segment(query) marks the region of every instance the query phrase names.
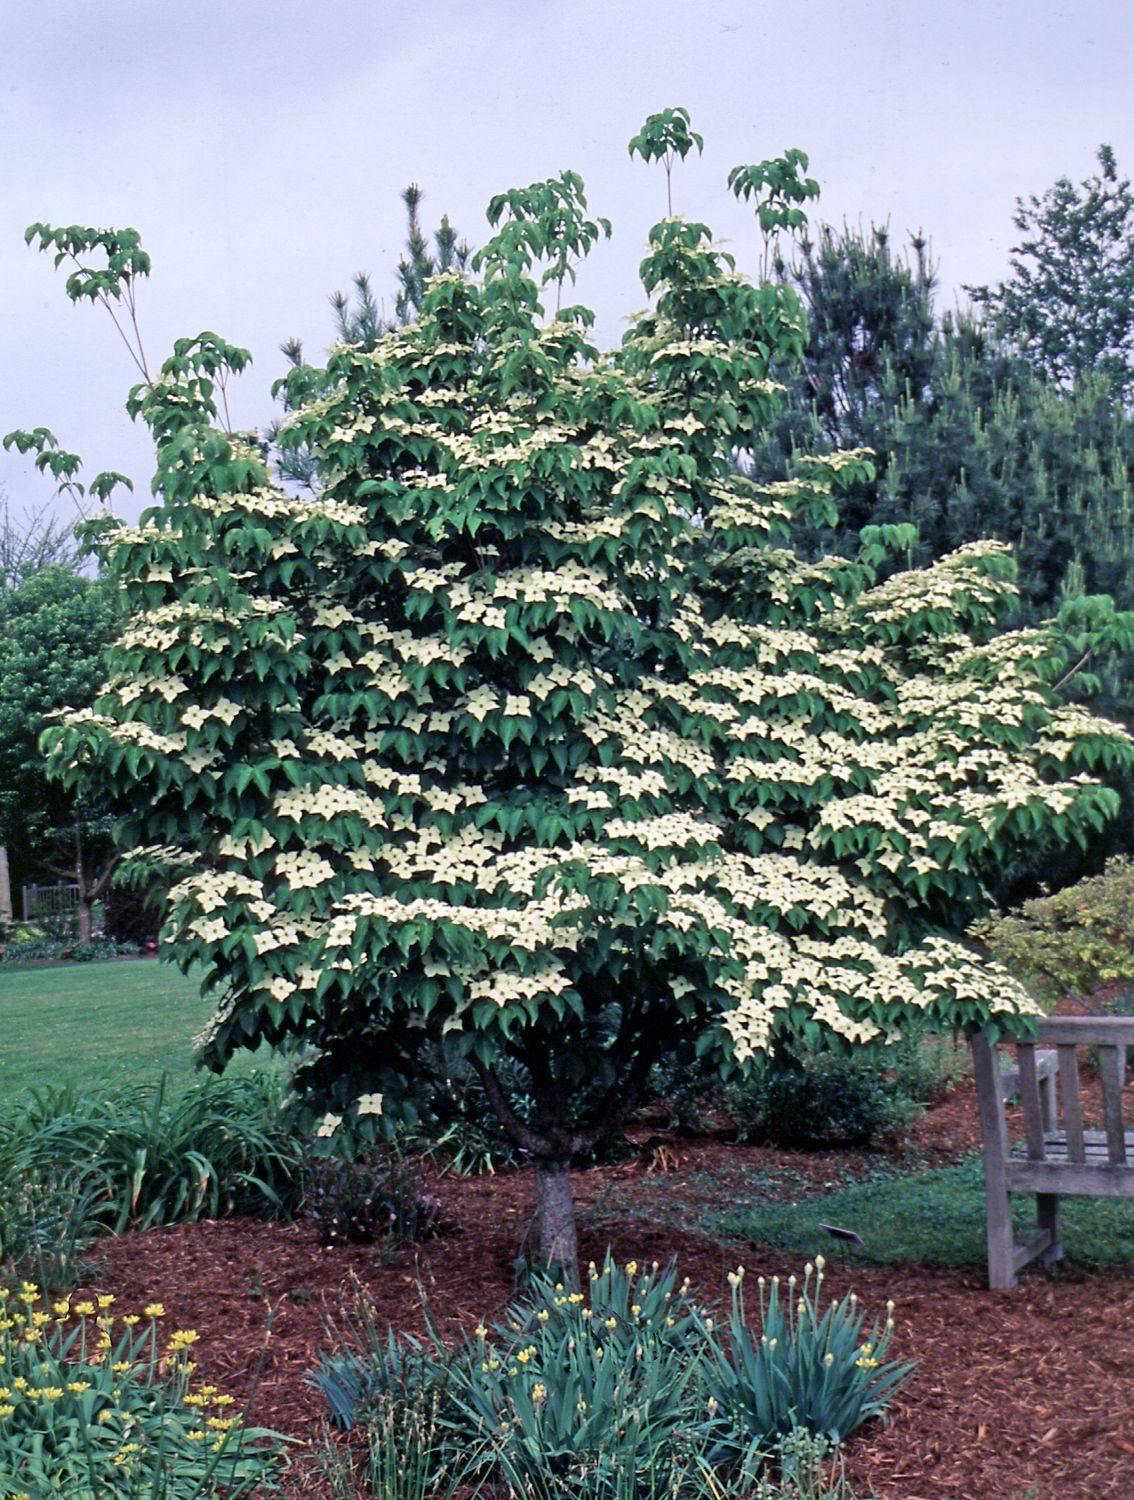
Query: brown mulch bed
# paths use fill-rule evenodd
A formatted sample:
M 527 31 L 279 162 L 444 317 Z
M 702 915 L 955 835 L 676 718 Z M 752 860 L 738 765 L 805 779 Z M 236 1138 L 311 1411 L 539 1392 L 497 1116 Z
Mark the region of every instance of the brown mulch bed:
M 847 1474 L 859 1495 L 885 1500 L 1026 1500 L 1134 1496 L 1134 1437 L 1128 1420 L 1134 1386 L 1134 1268 L 1102 1271 L 1064 1268 L 1058 1280 L 1032 1273 L 1015 1292 L 989 1293 L 980 1267 L 962 1271 L 907 1267 L 832 1269 L 828 1287 L 837 1295 L 852 1283 L 871 1316 L 890 1297 L 897 1302 L 896 1355 L 918 1360 L 916 1378 L 896 1403 L 890 1426 L 867 1428 L 846 1445 Z M 250 1419 L 304 1440 L 321 1422 L 322 1398 L 303 1381 L 324 1341 L 323 1320 L 352 1272 L 371 1290 L 383 1320 L 408 1331 L 423 1328 L 422 1288 L 437 1326 L 465 1328 L 499 1311 L 513 1293 L 513 1265 L 530 1227 L 534 1188 L 526 1172 L 467 1180 L 444 1177 L 433 1183 L 452 1231 L 425 1245 L 400 1248 L 386 1265 L 373 1247 L 321 1248 L 310 1225 L 229 1220 L 123 1236 L 107 1245 L 96 1289 L 115 1292 L 120 1308 L 163 1300 L 170 1326 L 197 1328 L 202 1373 L 240 1396 L 254 1390 Z M 583 1256 L 600 1259 L 609 1242 L 619 1257 L 677 1262 L 709 1296 L 717 1295 L 738 1248 L 709 1239 L 679 1207 L 716 1197 L 722 1203 L 741 1182 L 787 1197 L 822 1190 L 862 1174 L 863 1153 L 792 1153 L 709 1140 L 653 1136 L 645 1129 L 638 1159 L 575 1174 Z M 980 1142 L 972 1087 L 966 1083 L 917 1124 L 902 1151 L 929 1166 L 956 1160 Z M 742 1256 L 751 1273 L 789 1272 L 799 1266 L 775 1252 L 748 1248 Z M 293 1494 L 321 1498 L 317 1481 L 297 1479 Z

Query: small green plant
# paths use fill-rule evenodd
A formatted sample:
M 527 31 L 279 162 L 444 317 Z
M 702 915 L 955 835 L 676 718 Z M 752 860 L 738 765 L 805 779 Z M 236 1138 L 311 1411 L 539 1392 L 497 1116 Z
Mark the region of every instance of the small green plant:
M 354 1500 L 362 1494 L 370 1500 L 447 1500 L 463 1491 L 464 1481 L 476 1466 L 476 1450 L 462 1456 L 446 1443 L 439 1425 L 440 1393 L 432 1391 L 389 1394 L 380 1400 L 367 1426 L 361 1448 L 348 1449 L 340 1445 L 326 1445 L 326 1477 L 336 1500 Z
M 108 1191 L 107 1179 L 97 1167 L 49 1167 L 34 1176 L 10 1164 L 0 1170 L 0 1263 L 11 1276 L 37 1276 L 59 1289 L 76 1284 L 91 1269 L 86 1253 L 104 1227 L 100 1216 Z
M 756 1328 L 749 1325 L 745 1303 L 743 1267 L 730 1274 L 731 1307 L 726 1338 L 715 1345 L 706 1380 L 710 1406 L 723 1416 L 722 1442 L 746 1453 L 754 1446 L 763 1448 L 799 1427 L 838 1444 L 869 1418 L 883 1415 L 889 1402 L 910 1377 L 914 1366 L 886 1360 L 893 1332 L 892 1303 L 887 1305 L 887 1316 L 864 1333 L 864 1314 L 854 1293 L 820 1308 L 825 1262 L 818 1256 L 814 1265 L 808 1262 L 801 1284 L 793 1274 L 787 1280 L 758 1278 L 760 1313 Z
M 324 1395 L 332 1425 L 343 1431 L 371 1422 L 384 1398 L 440 1385 L 445 1368 L 413 1336 L 396 1333 L 388 1326 L 383 1334 L 377 1307 L 369 1291 L 352 1273 L 348 1290 L 340 1294 L 338 1313 L 326 1319 L 325 1330 L 331 1347 L 321 1355 L 319 1368 L 308 1375 L 307 1381 Z
M 24 1282 L 16 1289 L 0 1286 L 0 1495 L 95 1500 L 111 1496 L 155 1500 L 209 1500 L 246 1495 L 269 1479 L 278 1452 L 263 1429 L 246 1429 L 231 1396 L 194 1379 L 196 1331 L 176 1330 L 166 1339 L 159 1333 L 164 1310 L 157 1302 L 140 1314 L 112 1312 L 113 1296 L 69 1304 L 66 1299 L 51 1302 L 34 1283 Z
M 422 1175 L 390 1147 L 349 1160 L 335 1156 L 310 1156 L 304 1166 L 304 1212 L 315 1227 L 324 1246 L 352 1243 L 369 1244 L 386 1237 L 409 1241 L 431 1238 L 441 1232 L 440 1201 L 424 1192 Z

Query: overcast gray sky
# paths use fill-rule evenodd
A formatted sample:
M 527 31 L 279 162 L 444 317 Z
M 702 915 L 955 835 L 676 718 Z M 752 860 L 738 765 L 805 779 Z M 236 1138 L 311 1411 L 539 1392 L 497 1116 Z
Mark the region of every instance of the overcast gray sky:
M 155 266 L 141 293 L 142 332 L 155 367 L 176 337 L 210 328 L 254 353 L 234 398 L 235 421 L 262 426 L 272 415 L 268 386 L 283 369 L 278 342 L 295 333 L 314 357 L 332 336 L 327 295 L 366 268 L 389 301 L 405 224 L 399 193 L 410 180 L 423 185 L 428 227 L 445 211 L 473 244 L 483 238 L 483 208 L 492 193 L 573 167 L 585 177 L 591 209 L 612 219 L 615 233 L 580 274 L 579 298 L 598 309 L 600 338 L 613 343 L 643 299 L 635 277 L 648 226 L 665 213 L 662 169 L 627 159 L 626 142 L 652 110 L 684 104 L 707 147 L 678 170 L 674 205 L 732 241 L 742 268 L 755 266 L 759 241 L 751 215 L 726 194 L 727 168 L 802 146 L 823 189 L 816 218 L 889 223 L 896 236 L 920 227 L 930 236 L 948 302 L 964 283 L 999 280 L 1006 272 L 1015 196 L 1090 174 L 1099 142 L 1112 143 L 1123 171 L 1134 171 L 1134 117 L 1130 95 L 1134 10 L 1130 0 L 547 0 L 433 0 L 419 8 L 386 0 L 101 0 L 0 0 L 0 128 L 7 160 L 0 218 L 0 431 L 43 424 L 84 457 L 88 476 L 107 466 L 132 474 L 139 494 L 128 515 L 145 503 L 150 472 L 148 446 L 121 409 L 134 372 L 105 315 L 88 305 L 72 309 L 50 261 L 22 244 L 30 221 L 138 227 Z M 0 455 L 0 482 L 17 508 L 50 494 L 26 460 Z

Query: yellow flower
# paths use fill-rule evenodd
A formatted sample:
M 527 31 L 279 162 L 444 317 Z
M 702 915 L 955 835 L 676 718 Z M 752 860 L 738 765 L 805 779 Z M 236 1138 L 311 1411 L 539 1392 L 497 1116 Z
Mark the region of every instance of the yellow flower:
M 153 1302 L 145 1307 L 144 1312 L 145 1316 L 153 1319 L 157 1319 L 165 1316 L 165 1309 L 163 1304 L 159 1302 Z
M 67 1389 L 76 1395 L 80 1395 L 91 1388 L 91 1382 L 85 1381 L 73 1381 L 68 1383 Z
M 52 1310 L 58 1317 L 64 1317 L 68 1315 L 69 1311 L 69 1302 L 66 1300 L 59 1300 L 52 1303 Z
M 116 1297 L 112 1294 L 102 1294 L 97 1297 L 98 1308 L 105 1309 L 114 1304 Z
M 122 1322 L 128 1327 L 134 1327 L 140 1320 L 140 1314 L 127 1314 L 122 1316 Z
M 78 1315 L 82 1316 L 93 1315 L 95 1311 L 94 1303 L 87 1300 L 75 1304 L 73 1311 Z

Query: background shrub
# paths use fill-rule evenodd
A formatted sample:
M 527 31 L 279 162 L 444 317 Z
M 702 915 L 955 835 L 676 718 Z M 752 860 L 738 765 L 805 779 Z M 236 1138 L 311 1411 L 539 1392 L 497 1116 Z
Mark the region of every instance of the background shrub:
M 51 936 L 40 929 L 32 929 L 39 934 L 31 937 L 25 930 L 14 929 L 7 939 L 0 947 L 0 962 L 16 963 L 47 960 L 81 962 L 113 958 L 135 953 L 138 945 L 131 942 L 120 942 L 109 936 L 95 936 L 88 942 L 81 942 L 72 937 Z
M 158 903 L 154 901 L 151 892 L 145 889 L 112 885 L 105 899 L 104 928 L 107 935 L 120 943 L 139 949 L 156 942 L 162 918 Z
M 747 1141 L 770 1140 L 787 1147 L 863 1146 L 902 1129 L 920 1112 L 920 1101 L 911 1096 L 908 1081 L 886 1065 L 890 1062 L 881 1050 L 869 1049 L 848 1056 L 832 1053 L 775 1058 L 750 1078 L 729 1083 L 725 1099 L 736 1120 L 739 1139 Z

